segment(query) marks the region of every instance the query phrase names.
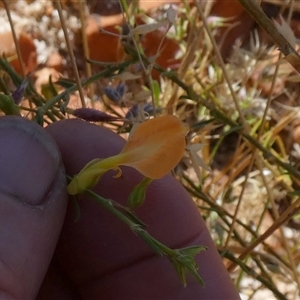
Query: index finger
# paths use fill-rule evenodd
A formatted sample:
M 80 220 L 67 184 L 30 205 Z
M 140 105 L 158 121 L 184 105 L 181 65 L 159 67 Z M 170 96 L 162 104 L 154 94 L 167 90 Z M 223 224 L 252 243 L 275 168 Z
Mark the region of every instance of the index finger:
M 80 218 L 76 221 L 76 210 L 70 201 L 65 223 L 56 253 L 57 258 L 64 272 L 77 287 L 82 297 L 86 299 L 142 299 L 239 299 L 238 295 L 222 262 L 197 208 L 185 190 L 172 176 L 168 175 L 159 180 L 155 180 L 148 188 L 144 205 L 136 210 L 137 216 L 148 225 L 146 230 L 157 239 L 172 248 L 180 248 L 192 245 L 203 245 L 208 247 L 208 251 L 200 253 L 196 258 L 200 268 L 199 272 L 205 283 L 204 288 L 199 285 L 194 278 L 189 277 L 187 289 L 183 287 L 173 267 L 166 257 L 161 257 L 157 255 L 123 223 L 84 193 L 78 197 L 78 203 L 80 210 Z M 47 128 L 59 145 L 67 172 L 70 176 L 78 173 L 85 164 L 95 158 L 104 158 L 119 153 L 125 142 L 121 137 L 105 128 L 77 120 L 68 120 L 55 123 Z M 113 178 L 114 173 L 110 171 L 102 177 L 94 190 L 100 195 L 126 205 L 128 197 L 133 188 L 142 178 L 140 174 L 132 168 L 124 167 L 121 178 Z

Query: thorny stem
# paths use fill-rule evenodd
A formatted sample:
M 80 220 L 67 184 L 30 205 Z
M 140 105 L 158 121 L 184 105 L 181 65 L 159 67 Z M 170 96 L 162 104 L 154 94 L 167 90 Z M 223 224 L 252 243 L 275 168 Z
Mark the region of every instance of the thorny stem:
M 130 212 L 127 208 L 112 200 L 104 198 L 92 191 L 87 189 L 86 193 L 91 196 L 100 204 L 127 225 L 130 229 L 147 243 L 155 253 L 162 256 L 166 255 L 173 265 L 179 265 L 189 271 L 197 280 L 200 284 L 204 284 L 203 280 L 197 272 L 197 266 L 193 263 L 185 263 L 182 259 L 185 255 L 183 249 L 172 249 L 168 247 L 153 237 L 143 228 L 144 224 L 136 217 L 134 213 Z M 207 248 L 203 246 L 195 246 L 201 249 L 199 252 Z M 119 210 L 120 209 L 128 213 L 127 215 Z M 68 176 L 69 180 L 72 177 Z M 184 249 L 189 250 L 189 247 Z M 185 277 L 183 281 L 185 284 Z M 192 245 L 191 249 L 194 247 Z

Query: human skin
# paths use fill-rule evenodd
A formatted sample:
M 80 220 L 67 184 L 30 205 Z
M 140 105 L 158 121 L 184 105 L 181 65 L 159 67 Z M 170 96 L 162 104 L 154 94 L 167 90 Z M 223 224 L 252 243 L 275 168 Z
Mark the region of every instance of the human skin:
M 172 248 L 180 248 L 192 245 L 207 245 L 208 250 L 197 255 L 196 259 L 199 265 L 199 273 L 205 283 L 205 287 L 201 287 L 192 276 L 188 276 L 187 287 L 183 287 L 172 265 L 166 257 L 161 257 L 154 253 L 148 245 L 131 231 L 128 227 L 86 194 L 82 194 L 75 200 L 67 197 L 64 170 L 70 175 L 78 173 L 86 163 L 95 158 L 104 158 L 119 153 L 125 142 L 120 136 L 105 128 L 77 120 L 66 120 L 57 122 L 44 129 L 27 120 L 14 117 L 5 117 L 0 119 L 0 267 L 0 299 L 33 299 L 38 294 L 37 299 L 240 299 L 234 287 L 195 204 L 180 183 L 170 175 L 155 181 L 149 186 L 144 205 L 135 211 L 138 217 L 147 225 L 146 230 L 157 239 Z M 100 195 L 125 205 L 131 190 L 143 177 L 135 170 L 128 167 L 122 167 L 122 177 L 114 178 L 115 172 L 111 171 L 104 175 L 93 190 Z

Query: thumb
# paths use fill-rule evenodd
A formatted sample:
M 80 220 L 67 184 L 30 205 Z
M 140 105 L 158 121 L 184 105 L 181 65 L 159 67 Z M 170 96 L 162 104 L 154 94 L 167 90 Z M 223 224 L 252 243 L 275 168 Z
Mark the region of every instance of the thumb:
M 0 299 L 7 299 L 15 298 L 22 299 L 33 299 L 36 295 L 46 272 L 55 248 L 62 225 L 65 213 L 67 201 L 66 194 L 66 182 L 64 170 L 62 166 L 59 152 L 54 141 L 41 127 L 30 121 L 17 117 L 0 117 L 0 124 L 0 247 Z

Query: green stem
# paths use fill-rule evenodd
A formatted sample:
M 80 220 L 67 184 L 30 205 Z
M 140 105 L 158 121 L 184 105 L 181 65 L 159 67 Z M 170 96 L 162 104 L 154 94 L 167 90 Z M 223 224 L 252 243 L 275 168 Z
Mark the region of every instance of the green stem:
M 105 78 L 110 76 L 115 72 L 126 67 L 135 62 L 136 62 L 136 59 L 132 59 L 119 64 L 114 64 L 116 65 L 109 66 L 104 70 L 96 74 L 82 82 L 82 87 L 85 87 L 98 80 L 102 78 Z M 74 84 L 63 92 L 59 94 L 47 102 L 45 104 L 43 107 L 43 111 L 46 112 L 59 101 L 65 97 L 69 94 L 74 92 L 78 90 L 78 85 Z
M 133 213 L 125 214 L 120 211 L 116 207 L 120 208 L 121 205 L 112 200 L 103 198 L 94 192 L 90 190 L 86 190 L 86 193 L 91 196 L 100 204 L 128 226 L 131 230 L 146 242 L 154 252 L 162 256 L 166 255 L 175 268 L 180 278 L 184 285 L 186 285 L 186 272 L 190 272 L 196 279 L 199 283 L 199 284 L 203 285 L 204 283 L 197 271 L 197 264 L 193 257 L 201 251 L 207 248 L 203 246 L 193 246 L 181 249 L 174 250 L 168 247 L 150 235 L 142 226 L 143 223 L 137 219 Z M 124 207 L 124 212 L 128 209 Z

